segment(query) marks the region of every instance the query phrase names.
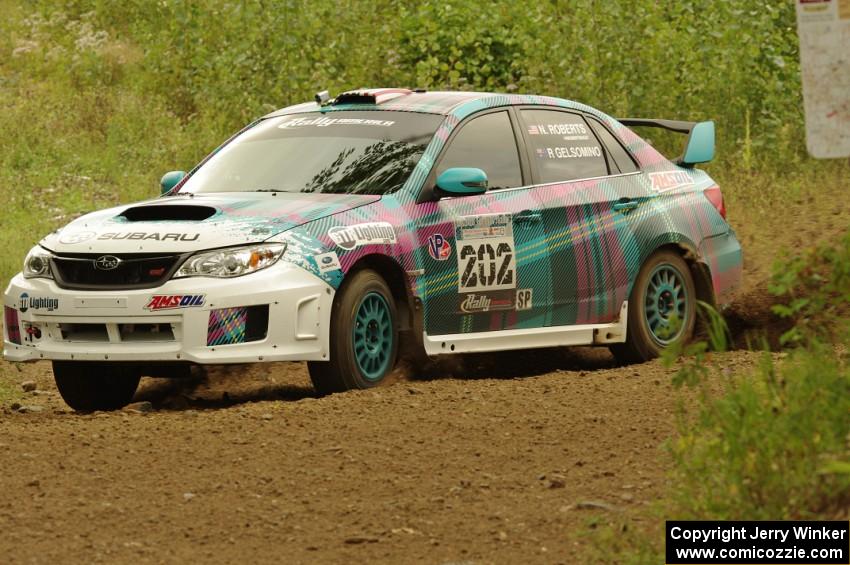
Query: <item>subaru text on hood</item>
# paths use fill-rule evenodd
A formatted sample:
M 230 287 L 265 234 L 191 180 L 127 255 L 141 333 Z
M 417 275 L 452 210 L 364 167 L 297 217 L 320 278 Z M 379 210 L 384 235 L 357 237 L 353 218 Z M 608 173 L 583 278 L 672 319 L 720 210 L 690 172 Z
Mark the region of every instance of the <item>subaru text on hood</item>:
M 428 355 L 570 345 L 607 345 L 624 363 L 648 360 L 676 341 L 689 339 L 694 330 L 697 300 L 723 305 L 741 278 L 741 247 L 727 222 L 721 189 L 695 165 L 713 159 L 714 123 L 612 118 L 583 104 L 542 96 L 376 89 L 351 92 L 276 111 L 248 125 L 187 174 L 176 170 L 163 176 L 160 198 L 87 214 L 43 239 L 29 253 L 4 295 L 4 356 L 11 361 L 52 360 L 57 387 L 69 406 L 79 410 L 115 410 L 131 401 L 141 375 L 168 376 L 193 364 L 305 360 L 315 387 L 321 394 L 378 385 L 394 367 L 403 332 Z M 682 156 L 671 162 L 633 132 L 630 125 L 662 128 L 688 135 Z

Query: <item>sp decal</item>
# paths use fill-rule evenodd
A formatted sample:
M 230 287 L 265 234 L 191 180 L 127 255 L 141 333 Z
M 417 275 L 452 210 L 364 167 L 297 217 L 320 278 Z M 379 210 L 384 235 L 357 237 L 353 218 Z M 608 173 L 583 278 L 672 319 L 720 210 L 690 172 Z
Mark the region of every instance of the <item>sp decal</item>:
M 433 234 L 428 239 L 428 246 L 427 244 L 429 255 L 434 259 L 440 261 L 445 261 L 451 256 L 451 246 L 442 234 Z
M 147 304 L 144 309 L 152 311 L 203 306 L 205 301 L 205 294 L 197 294 L 195 295 L 153 295 Z
M 526 289 L 520 289 L 516 291 L 516 300 L 515 309 L 518 311 L 528 310 L 532 308 L 532 301 L 533 289 L 530 288 Z
M 395 244 L 397 241 L 395 231 L 392 225 L 387 222 L 371 222 L 350 226 L 338 226 L 330 229 L 328 235 L 336 245 L 345 250 L 351 250 L 357 247 L 362 246 L 376 244 Z

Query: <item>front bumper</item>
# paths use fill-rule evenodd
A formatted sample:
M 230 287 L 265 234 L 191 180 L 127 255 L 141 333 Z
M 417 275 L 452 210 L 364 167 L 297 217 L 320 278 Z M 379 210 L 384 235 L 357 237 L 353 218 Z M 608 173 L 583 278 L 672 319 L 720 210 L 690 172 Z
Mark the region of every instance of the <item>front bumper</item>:
M 18 332 L 4 324 L 4 357 L 10 361 L 62 360 L 155 361 L 179 361 L 201 363 L 238 363 L 293 360 L 328 360 L 329 323 L 334 290 L 318 277 L 294 265 L 282 261 L 262 271 L 234 279 L 194 278 L 171 280 L 158 288 L 139 290 L 76 291 L 59 288 L 54 281 L 46 279 L 25 279 L 20 273 L 13 278 L 3 295 L 6 317 L 18 318 Z M 214 325 L 222 326 L 223 315 L 257 306 L 264 312 L 268 312 L 264 337 L 248 337 L 255 340 L 221 345 L 221 332 L 213 339 Z M 179 297 L 203 295 L 202 305 L 198 298 L 187 300 L 185 306 L 159 309 L 152 305 L 153 296 Z M 161 307 L 180 301 L 171 298 L 153 301 Z

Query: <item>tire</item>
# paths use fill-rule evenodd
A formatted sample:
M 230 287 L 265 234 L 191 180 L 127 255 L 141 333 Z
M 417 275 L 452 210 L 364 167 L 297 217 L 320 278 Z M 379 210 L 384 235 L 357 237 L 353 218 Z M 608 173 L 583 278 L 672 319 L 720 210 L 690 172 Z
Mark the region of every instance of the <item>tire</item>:
M 132 401 L 140 380 L 140 371 L 133 366 L 102 362 L 53 361 L 53 372 L 56 385 L 64 401 L 76 411 L 110 411 L 122 408 Z
M 621 363 L 640 363 L 658 357 L 664 349 L 677 342 L 690 340 L 693 335 L 696 318 L 696 289 L 690 269 L 682 257 L 674 251 L 662 250 L 651 255 L 642 266 L 633 286 L 629 299 L 626 343 L 611 345 L 610 350 Z M 674 313 L 680 324 L 671 325 Z
M 344 284 L 334 301 L 331 316 L 330 341 L 330 362 L 308 362 L 308 368 L 315 390 L 322 395 L 354 389 L 366 389 L 379 385 L 395 366 L 398 350 L 397 310 L 392 293 L 383 278 L 376 271 L 365 269 L 355 273 Z

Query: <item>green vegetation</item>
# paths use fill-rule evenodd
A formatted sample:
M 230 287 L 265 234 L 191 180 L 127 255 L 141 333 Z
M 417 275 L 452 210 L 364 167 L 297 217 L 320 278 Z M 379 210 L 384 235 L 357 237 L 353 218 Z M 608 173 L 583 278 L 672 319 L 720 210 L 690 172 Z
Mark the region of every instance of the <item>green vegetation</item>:
M 553 94 L 588 103 L 614 114 L 717 120 L 719 136 L 718 161 L 709 168 L 726 189 L 733 216 L 746 206 L 749 214 L 776 195 L 795 194 L 794 184 L 807 187 L 812 176 L 826 176 L 827 184 L 847 170 L 845 163 L 814 164 L 805 156 L 794 11 L 792 3 L 711 2 L 665 3 L 652 0 L 607 2 L 580 0 L 538 3 L 382 0 L 344 3 L 256 0 L 234 1 L 60 0 L 33 2 L 0 0 L 0 106 L 0 182 L 5 188 L 6 203 L 0 233 L 6 251 L 0 257 L 0 281 L 17 271 L 24 252 L 43 235 L 88 210 L 157 195 L 157 178 L 168 169 L 189 168 L 231 133 L 252 119 L 278 107 L 306 100 L 323 87 L 335 92 L 352 87 L 393 85 Z M 671 153 L 679 149 L 661 138 L 657 141 Z
M 189 168 L 237 128 L 270 110 L 308 99 L 325 87 L 333 93 L 359 86 L 402 86 L 550 94 L 588 103 L 615 115 L 717 120 L 718 160 L 707 168 L 724 189 L 732 220 L 746 248 L 748 287 L 765 281 L 778 247 L 804 248 L 846 231 L 850 204 L 835 199 L 850 171 L 846 162 L 816 162 L 806 157 L 793 3 L 695 0 L 687 2 L 566 0 L 534 3 L 441 0 L 348 2 L 180 0 L 62 0 L 27 2 L 0 0 L 0 179 L 6 200 L 0 223 L 0 280 L 5 282 L 19 267 L 26 250 L 46 233 L 87 211 L 156 195 L 159 176 L 167 170 Z M 679 436 L 670 447 L 675 461 L 671 491 L 662 511 L 667 516 L 706 518 L 783 518 L 828 516 L 836 504 L 847 502 L 850 485 L 846 471 L 850 374 L 845 358 L 821 342 L 825 326 L 834 337 L 847 311 L 831 307 L 838 300 L 847 304 L 850 240 L 782 262 L 772 285 L 785 305 L 777 311 L 796 322 L 786 340 L 801 345 L 780 362 L 769 356 L 754 374 L 719 376 L 707 368 L 710 348 L 697 346 L 679 379 L 697 387 L 697 409 L 683 412 Z M 653 555 L 653 544 L 634 533 L 616 537 L 623 556 L 639 561 Z M 661 149 L 676 152 L 672 141 L 659 137 Z M 0 388 L 0 406 L 15 392 Z
M 599 560 L 632 563 L 663 562 L 663 519 L 721 520 L 806 520 L 843 519 L 850 499 L 850 365 L 846 349 L 850 334 L 848 307 L 850 303 L 850 233 L 839 241 L 801 251 L 776 265 L 771 289 L 781 301 L 774 309 L 795 322 L 784 338 L 800 346 L 779 355 L 764 352 L 761 362 L 752 372 L 741 374 L 723 370 L 711 364 L 711 352 L 725 348 L 727 331 L 716 312 L 709 309 L 709 342 L 694 343 L 667 356 L 666 363 L 679 363 L 674 383 L 691 388 L 696 397 L 680 406 L 677 436 L 666 445 L 673 459 L 667 496 L 652 510 L 657 519 L 645 530 L 631 531 L 622 523 L 603 526 L 594 539 Z

